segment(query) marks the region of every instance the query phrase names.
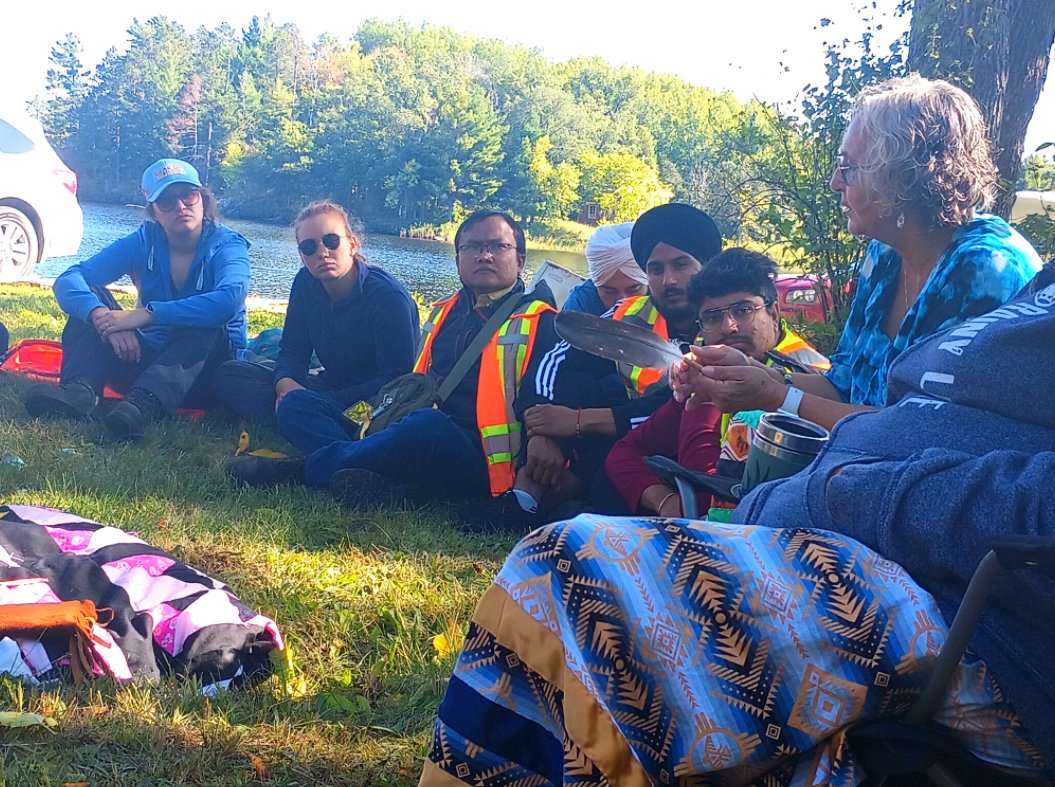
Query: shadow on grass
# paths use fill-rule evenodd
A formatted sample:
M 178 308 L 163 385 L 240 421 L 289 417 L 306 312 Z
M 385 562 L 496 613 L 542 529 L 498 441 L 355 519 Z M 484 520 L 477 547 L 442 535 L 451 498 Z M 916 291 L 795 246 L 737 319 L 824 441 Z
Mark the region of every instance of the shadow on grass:
M 213 698 L 202 697 L 198 682 L 169 677 L 156 685 L 119 685 L 102 678 L 87 686 L 53 685 L 46 688 L 28 687 L 11 678 L 0 678 L 0 710 L 40 714 L 55 721 L 50 728 L 33 727 L 5 730 L 0 747 L 0 784 L 176 785 L 240 785 L 250 783 L 281 785 L 414 785 L 431 732 L 433 711 L 445 681 L 445 668 L 434 667 L 427 682 L 404 686 L 390 675 L 367 698 L 348 679 L 327 682 L 323 693 L 291 697 L 276 678 L 250 691 L 221 692 Z
M 189 718 L 177 723 L 150 723 L 137 718 L 83 719 L 70 717 L 59 732 L 45 734 L 23 731 L 5 737 L 0 754 L 5 783 L 15 785 L 65 785 L 86 783 L 94 787 L 157 787 L 161 785 L 206 785 L 217 787 L 251 784 L 272 785 L 325 785 L 359 787 L 370 785 L 413 785 L 421 763 L 410 748 L 389 749 L 376 743 L 377 731 L 318 724 L 313 730 L 281 724 L 238 729 L 211 719 Z

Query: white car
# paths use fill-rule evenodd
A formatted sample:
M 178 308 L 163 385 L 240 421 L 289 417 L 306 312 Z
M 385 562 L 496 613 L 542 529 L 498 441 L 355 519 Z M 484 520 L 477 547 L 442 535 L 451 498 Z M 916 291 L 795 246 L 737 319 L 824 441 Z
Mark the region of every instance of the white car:
M 46 139 L 39 123 L 17 110 L 0 109 L 0 282 L 16 281 L 28 277 L 38 262 L 48 257 L 74 255 L 79 248 L 83 233 L 83 214 L 76 197 L 78 183 L 76 174 L 64 164 Z

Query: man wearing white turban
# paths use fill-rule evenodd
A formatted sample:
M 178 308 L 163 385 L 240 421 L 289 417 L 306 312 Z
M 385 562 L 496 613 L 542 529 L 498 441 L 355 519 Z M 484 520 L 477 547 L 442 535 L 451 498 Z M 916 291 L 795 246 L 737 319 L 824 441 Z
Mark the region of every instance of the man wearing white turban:
M 621 300 L 645 294 L 648 282 L 646 274 L 636 262 L 631 249 L 630 239 L 633 222 L 600 226 L 588 239 L 585 250 L 589 273 L 589 279 L 573 288 L 563 307 L 564 310 L 585 312 L 600 315 L 606 312 Z

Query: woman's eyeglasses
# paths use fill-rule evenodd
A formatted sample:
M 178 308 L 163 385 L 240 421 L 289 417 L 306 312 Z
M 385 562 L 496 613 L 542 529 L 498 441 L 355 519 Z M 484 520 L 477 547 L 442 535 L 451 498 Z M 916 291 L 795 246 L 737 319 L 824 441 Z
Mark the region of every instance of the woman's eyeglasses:
M 835 169 L 844 182 L 848 185 L 852 185 L 856 179 L 857 174 L 860 170 L 864 169 L 864 165 L 856 164 L 848 164 L 840 157 L 837 162 Z
M 308 257 L 315 255 L 319 246 L 319 241 L 313 238 L 309 238 L 300 241 L 297 245 L 298 250 L 303 256 Z M 340 245 L 342 236 L 335 233 L 327 233 L 322 236 L 321 241 L 322 245 L 327 249 L 332 251 L 337 249 Z
M 752 323 L 758 311 L 769 306 L 769 301 L 759 305 L 742 302 L 738 302 L 724 308 L 707 310 L 700 313 L 698 319 L 702 329 L 706 332 L 720 329 L 724 323 L 726 314 L 740 327 L 748 325 Z
M 186 189 L 173 191 L 171 188 L 163 192 L 153 204 L 159 209 L 164 212 L 170 212 L 176 209 L 180 202 L 186 207 L 197 204 L 201 198 L 201 191 L 197 188 L 192 187 Z

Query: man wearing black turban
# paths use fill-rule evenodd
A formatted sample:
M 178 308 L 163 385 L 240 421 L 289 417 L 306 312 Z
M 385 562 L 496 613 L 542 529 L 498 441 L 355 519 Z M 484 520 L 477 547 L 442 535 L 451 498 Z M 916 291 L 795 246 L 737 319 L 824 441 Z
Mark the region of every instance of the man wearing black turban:
M 593 489 L 594 507 L 618 514 L 623 505 L 602 471 L 605 458 L 614 441 L 643 421 L 672 395 L 661 372 L 620 363 L 616 368 L 626 387 L 627 398 L 615 404 L 605 400 L 597 381 L 612 373 L 612 363 L 559 343 L 542 359 L 534 382 L 525 380 L 518 395 L 518 408 L 523 407 L 528 439 L 551 441 L 570 461 L 570 472 L 563 473 L 561 482 L 540 500 L 526 490 L 539 488 L 518 472 L 516 487 L 485 506 L 468 507 L 457 514 L 461 528 L 474 531 L 504 531 L 522 534 L 548 521 L 545 509 L 570 496 L 583 497 L 596 483 L 604 486 Z M 638 218 L 631 232 L 631 252 L 648 277 L 649 294 L 621 300 L 606 316 L 643 326 L 675 344 L 691 343 L 699 336 L 695 312 L 687 297 L 688 282 L 707 260 L 721 252 L 722 236 L 709 215 L 689 205 L 673 203 L 649 209 Z M 553 404 L 558 389 L 566 403 L 575 388 L 581 388 L 578 407 Z M 529 381 L 534 383 L 534 394 L 530 393 Z
M 654 208 L 646 212 L 635 222 L 631 236 L 631 250 L 637 262 L 649 278 L 649 298 L 667 323 L 667 338 L 677 338 L 691 343 L 696 337 L 695 311 L 687 299 L 688 280 L 712 257 L 721 251 L 722 237 L 715 223 L 706 213 L 686 204 L 672 203 Z M 648 327 L 656 329 L 654 320 Z

